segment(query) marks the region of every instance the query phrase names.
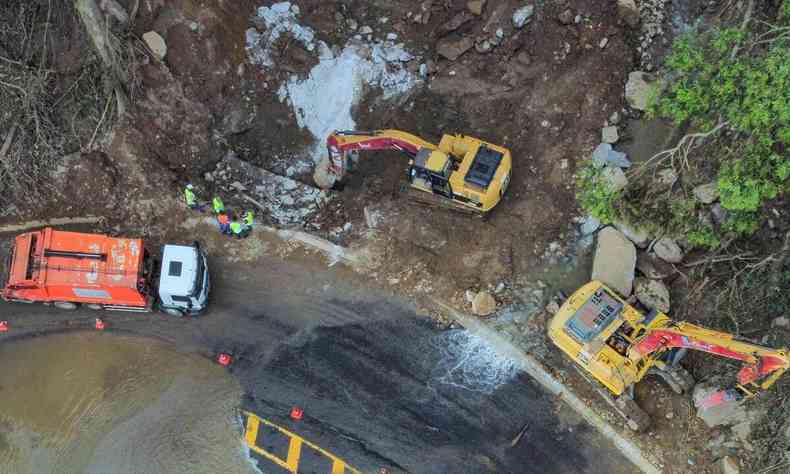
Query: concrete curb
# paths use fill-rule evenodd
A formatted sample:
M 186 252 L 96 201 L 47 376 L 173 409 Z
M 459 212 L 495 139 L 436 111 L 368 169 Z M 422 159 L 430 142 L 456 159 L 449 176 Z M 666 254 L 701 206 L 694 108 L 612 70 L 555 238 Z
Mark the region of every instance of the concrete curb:
M 638 446 L 621 436 L 613 427 L 590 408 L 567 387 L 545 370 L 538 360 L 522 351 L 501 335 L 481 322 L 475 317 L 461 313 L 443 302 L 433 299 L 436 304 L 447 312 L 453 319 L 467 330 L 491 344 L 493 348 L 502 354 L 520 363 L 523 369 L 543 387 L 551 393 L 559 397 L 596 429 L 614 444 L 619 451 L 645 474 L 661 474 L 662 470 L 658 468 L 645 457 Z
M 40 220 L 25 222 L 27 223 L 0 226 L 0 233 L 7 233 L 25 231 L 31 229 L 52 226 L 57 226 L 71 224 L 92 224 L 99 223 L 105 219 L 102 217 L 86 216 L 88 217 L 77 217 L 55 218 L 48 220 Z

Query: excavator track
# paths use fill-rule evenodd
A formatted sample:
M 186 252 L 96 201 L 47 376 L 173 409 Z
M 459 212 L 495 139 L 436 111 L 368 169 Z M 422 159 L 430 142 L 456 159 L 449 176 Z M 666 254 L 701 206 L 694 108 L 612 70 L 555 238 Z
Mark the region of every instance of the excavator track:
M 411 186 L 407 183 L 402 183 L 399 188 L 399 194 L 416 203 L 425 207 L 436 209 L 445 209 L 465 215 L 484 219 L 486 214 L 475 210 L 467 206 L 455 202 L 448 198 L 416 189 Z

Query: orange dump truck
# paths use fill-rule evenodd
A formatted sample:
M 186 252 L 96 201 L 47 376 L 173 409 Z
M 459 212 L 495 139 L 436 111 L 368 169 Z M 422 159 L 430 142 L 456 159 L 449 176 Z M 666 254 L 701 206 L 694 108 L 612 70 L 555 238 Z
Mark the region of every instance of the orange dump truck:
M 4 300 L 29 303 L 38 302 L 53 305 L 62 309 L 76 309 L 80 304 L 96 309 L 148 312 L 156 308 L 173 315 L 199 314 L 206 307 L 210 285 L 205 253 L 198 246 L 166 245 L 163 250 L 162 265 L 156 265 L 140 239 L 110 237 L 105 235 L 58 231 L 51 228 L 22 234 L 16 237 L 8 261 L 6 278 L 0 294 Z

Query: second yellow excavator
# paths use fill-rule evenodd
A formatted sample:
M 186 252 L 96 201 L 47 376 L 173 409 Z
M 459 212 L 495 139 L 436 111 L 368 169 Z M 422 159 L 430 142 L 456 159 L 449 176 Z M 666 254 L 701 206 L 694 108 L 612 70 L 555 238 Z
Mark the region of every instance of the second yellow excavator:
M 715 393 L 700 402 L 700 406 L 713 406 L 721 403 L 753 397 L 761 390 L 771 387 L 783 373 L 790 369 L 790 355 L 787 350 L 761 346 L 738 338 L 733 335 L 684 322 L 673 321 L 665 313 L 653 311 L 646 315 L 636 309 L 600 281 L 593 281 L 583 286 L 567 299 L 548 325 L 548 337 L 583 370 L 606 388 L 608 392 L 600 392 L 627 421 L 630 428 L 638 431 L 648 426 L 649 418 L 633 400 L 633 389 L 635 384 L 650 374 L 662 377 L 677 394 L 688 393 L 695 384 L 691 375 L 677 363 L 688 350 L 702 351 L 717 356 L 740 361 L 744 364 L 737 375 L 737 382 L 732 388 Z
M 336 131 L 327 138 L 329 157 L 329 173 L 339 182 L 350 168 L 354 155 L 363 150 L 398 150 L 410 156 L 408 176 L 409 187 L 420 192 L 411 194 L 417 199 L 432 204 L 447 204 L 455 209 L 484 215 L 497 205 L 506 191 L 511 175 L 511 154 L 508 149 L 472 137 L 461 135 L 444 135 L 438 146 L 403 131 L 389 129 L 373 131 Z

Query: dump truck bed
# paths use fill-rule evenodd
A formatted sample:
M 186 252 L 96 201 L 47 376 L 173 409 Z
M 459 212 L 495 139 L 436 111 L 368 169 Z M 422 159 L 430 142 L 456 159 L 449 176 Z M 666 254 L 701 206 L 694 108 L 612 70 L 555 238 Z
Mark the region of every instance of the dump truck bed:
M 113 238 L 105 235 L 58 231 L 48 228 L 41 231 L 26 233 L 16 237 L 7 281 L 2 293 L 5 299 L 36 301 L 65 301 L 139 307 L 148 306 L 148 299 L 138 288 L 142 274 L 144 255 L 142 239 Z

